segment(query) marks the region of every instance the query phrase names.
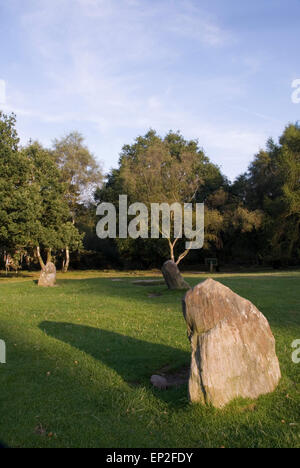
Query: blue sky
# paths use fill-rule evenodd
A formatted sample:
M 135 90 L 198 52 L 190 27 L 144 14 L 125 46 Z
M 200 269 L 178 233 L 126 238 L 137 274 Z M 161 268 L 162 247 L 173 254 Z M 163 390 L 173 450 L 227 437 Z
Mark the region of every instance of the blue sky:
M 18 119 L 18 130 L 23 144 L 30 138 L 37 139 L 45 145 L 73 130 L 78 130 L 83 134 L 89 147 L 106 171 L 116 166 L 121 147 L 151 127 L 163 135 L 170 129 L 181 131 L 186 138 L 198 138 L 206 153 L 231 179 L 245 171 L 254 154 L 264 145 L 268 137 L 278 138 L 287 123 L 300 120 L 300 105 L 292 102 L 292 81 L 300 78 L 299 47 L 300 23 L 300 0 L 294 0 L 202 0 L 0 0 L 0 108 L 7 112 L 15 111 Z M 5 103 L 3 97 L 4 82 L 6 94 Z

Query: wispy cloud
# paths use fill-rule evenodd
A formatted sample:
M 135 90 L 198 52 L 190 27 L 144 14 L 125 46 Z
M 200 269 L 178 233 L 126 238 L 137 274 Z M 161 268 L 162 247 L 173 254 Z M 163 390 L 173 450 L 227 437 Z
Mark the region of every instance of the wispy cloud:
M 77 0 L 73 3 L 69 0 L 31 1 L 34 6 L 22 16 L 22 23 L 37 61 L 49 84 L 46 95 L 39 95 L 44 91 L 37 89 L 35 96 L 30 96 L 29 108 L 39 107 L 38 115 L 42 104 L 48 110 L 44 113 L 48 121 L 52 111 L 66 115 L 65 106 L 76 121 L 78 117 L 90 120 L 92 115 L 107 130 L 118 123 L 127 127 L 150 119 L 155 111 L 165 115 L 163 106 L 169 107 L 166 97 L 168 91 L 174 84 L 172 77 L 156 84 L 152 82 L 152 76 L 164 66 L 177 64 L 184 52 L 169 41 L 170 30 L 179 37 L 187 36 L 205 46 L 215 46 L 223 44 L 227 35 L 219 25 L 215 23 L 190 2 L 181 2 L 170 0 L 163 2 L 141 2 L 137 0 Z
M 169 17 L 166 22 L 166 27 L 168 31 L 176 33 L 179 36 L 183 36 L 199 43 L 200 44 L 213 47 L 218 47 L 230 44 L 234 41 L 234 36 L 229 30 L 221 26 L 218 22 L 205 12 L 203 10 L 199 4 L 187 1 L 183 1 L 184 8 Z
M 208 2 L 192 0 L 28 0 L 22 9 L 20 0 L 11 0 L 12 15 L 18 23 L 14 26 L 22 39 L 21 50 L 29 63 L 16 61 L 13 80 L 7 82 L 6 105 L 1 107 L 9 111 L 15 111 L 37 134 L 27 136 L 38 137 L 39 127 L 43 137 L 58 129 L 62 134 L 69 127 L 87 130 L 97 153 L 107 158 L 106 165 L 116 162 L 121 144 L 152 127 L 163 133 L 171 129 L 180 129 L 187 138 L 198 138 L 215 162 L 230 162 L 223 170 L 231 176 L 240 172 L 269 135 L 270 122 L 275 122 L 267 115 L 247 103 L 250 84 L 264 68 L 264 53 L 250 50 L 242 51 L 238 46 L 240 39 L 228 26 L 229 22 L 223 21 L 207 7 Z M 251 125 L 246 129 L 241 116 L 260 118 L 258 126 Z M 262 121 L 267 122 L 263 129 L 260 125 Z

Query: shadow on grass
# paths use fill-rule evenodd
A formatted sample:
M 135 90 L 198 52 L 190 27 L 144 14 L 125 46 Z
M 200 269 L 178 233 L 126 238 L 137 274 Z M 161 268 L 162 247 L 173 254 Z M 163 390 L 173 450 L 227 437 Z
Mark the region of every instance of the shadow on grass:
M 134 386 L 150 386 L 150 378 L 153 374 L 158 373 L 161 368 L 167 366 L 170 373 L 190 364 L 190 354 L 182 350 L 161 344 L 151 343 L 110 331 L 77 324 L 45 321 L 38 326 L 43 332 L 52 337 L 70 345 L 88 354 L 94 358 L 117 372 L 127 384 Z M 156 397 L 159 396 L 162 400 L 177 405 L 174 399 L 176 392 L 176 388 L 168 391 L 159 391 L 153 389 Z M 187 391 L 186 385 L 183 385 L 185 391 Z
M 10 272 L 7 274 L 4 272 L 0 272 L 0 279 L 8 279 L 6 280 L 13 279 L 21 279 L 32 278 L 33 276 L 33 274 L 27 273 L 20 273 Z
M 1 369 L 0 376 L 1 398 L 2 404 L 0 408 L 0 438 L 7 446 L 16 448 L 61 447 L 102 448 L 155 447 L 165 443 L 166 447 L 171 445 L 173 433 L 166 435 L 167 441 L 163 442 L 158 430 L 159 426 L 156 422 L 160 409 L 156 402 L 147 397 L 147 393 L 133 386 L 126 389 L 114 379 L 109 378 L 108 372 L 98 373 L 97 382 L 91 378 L 90 370 L 77 368 L 72 362 L 56 363 L 61 350 L 55 356 L 55 347 L 50 344 L 48 350 L 38 349 L 22 335 L 15 335 L 12 330 L 1 325 L 1 335 L 6 338 L 9 351 L 8 363 Z M 143 408 L 146 415 L 142 418 L 143 413 L 126 411 L 131 405 Z M 130 373 L 121 370 L 112 362 L 115 367 L 125 376 L 130 377 Z M 48 330 L 57 333 L 47 321 L 43 326 L 48 326 Z M 42 434 L 36 430 L 40 425 L 47 433 Z M 154 391 L 155 397 L 158 401 L 160 395 Z M 174 406 L 168 399 L 167 406 Z M 149 430 L 149 422 L 154 427 Z M 88 330 L 86 338 L 91 337 Z M 51 432 L 55 437 L 47 436 Z M 65 342 L 70 341 L 65 336 Z M 86 345 L 78 347 L 85 349 Z M 176 399 L 178 394 L 172 397 Z

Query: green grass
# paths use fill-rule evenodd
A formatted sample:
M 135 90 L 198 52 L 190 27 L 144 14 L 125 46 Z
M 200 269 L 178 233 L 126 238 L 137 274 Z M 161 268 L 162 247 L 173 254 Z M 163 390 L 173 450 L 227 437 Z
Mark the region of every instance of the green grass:
M 222 410 L 189 404 L 186 385 L 165 391 L 153 390 L 149 381 L 151 375 L 166 365 L 175 370 L 190 362 L 190 349 L 181 308 L 182 292 L 168 292 L 163 285 L 143 287 L 131 284 L 141 274 L 79 272 L 59 276 L 58 287 L 51 289 L 38 289 L 31 275 L 0 279 L 0 339 L 5 340 L 7 347 L 7 364 L 0 366 L 0 439 L 11 447 L 149 447 L 153 448 L 202 447 L 300 447 L 300 364 L 293 364 L 291 343 L 300 337 L 300 272 L 254 275 L 218 275 L 217 279 L 254 303 L 267 316 L 274 334 L 283 377 L 277 390 L 272 394 L 260 397 L 254 404 L 249 400 L 237 399 Z M 188 275 L 187 279 L 193 286 L 204 279 L 204 275 Z M 44 435 L 35 433 L 38 425 L 46 430 Z M 148 298 L 149 293 L 162 293 L 160 297 Z M 112 281 L 113 277 L 123 277 L 121 282 Z M 158 276 L 154 271 L 150 277 Z

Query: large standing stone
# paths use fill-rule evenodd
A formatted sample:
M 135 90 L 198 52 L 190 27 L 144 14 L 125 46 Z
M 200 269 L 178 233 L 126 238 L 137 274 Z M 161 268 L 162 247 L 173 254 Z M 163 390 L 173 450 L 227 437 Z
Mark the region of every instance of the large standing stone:
M 45 267 L 41 272 L 38 284 L 38 286 L 45 287 L 54 287 L 56 283 L 56 269 L 55 265 L 51 262 L 48 262 Z
M 175 290 L 178 289 L 190 289 L 190 287 L 188 283 L 186 283 L 182 276 L 176 263 L 170 260 L 165 262 L 162 268 L 162 272 L 166 283 L 169 289 Z
M 254 399 L 261 395 L 274 391 L 281 377 L 280 369 L 275 349 L 275 340 L 267 320 L 264 316 L 252 303 L 236 294 L 228 288 L 210 278 L 186 293 L 183 303 L 183 309 L 188 329 L 188 333 L 192 349 L 191 365 L 189 383 L 189 394 L 191 402 L 200 402 L 212 405 L 216 407 L 222 407 L 236 397 L 250 398 Z

